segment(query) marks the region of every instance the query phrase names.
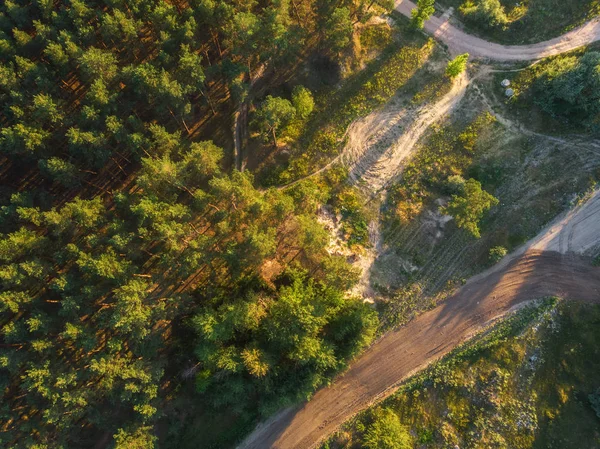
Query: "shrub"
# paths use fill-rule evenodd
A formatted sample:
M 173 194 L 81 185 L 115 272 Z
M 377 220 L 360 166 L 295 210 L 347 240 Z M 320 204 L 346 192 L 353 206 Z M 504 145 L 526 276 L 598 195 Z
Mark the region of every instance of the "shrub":
M 407 428 L 401 424 L 397 415 L 391 409 L 383 409 L 378 412 L 374 422 L 368 428 L 363 440 L 363 446 L 367 449 L 412 449 L 412 440 Z
M 448 177 L 447 182 L 447 189 L 450 194 L 459 194 L 464 192 L 466 180 L 462 176 L 458 175 L 453 175 Z
M 453 195 L 447 207 L 442 209 L 443 213 L 453 216 L 458 227 L 466 229 L 476 238 L 480 237 L 479 223 L 487 210 L 498 204 L 498 199 L 482 189 L 480 183 L 473 179 L 469 179 L 465 184 L 464 192 L 460 195 Z
M 508 21 L 504 8 L 499 0 L 467 0 L 460 8 L 460 12 L 464 15 L 466 19 L 475 23 L 475 24 L 490 28 L 500 26 L 506 25 Z
M 580 58 L 572 57 L 559 57 L 546 66 L 541 75 L 536 81 L 534 86 L 538 104 L 547 112 L 556 116 L 561 116 L 570 121 L 576 122 L 580 119 L 589 123 L 595 123 L 600 112 L 600 96 L 599 92 L 600 86 L 600 52 L 588 52 Z
M 312 112 L 314 108 L 314 100 L 311 92 L 303 86 L 299 85 L 294 88 L 292 95 L 292 103 L 296 111 L 297 116 L 305 120 Z
M 451 61 L 449 63 L 446 70 L 446 75 L 450 78 L 455 78 L 461 74 L 466 70 L 469 54 L 465 53 L 458 56 Z
M 506 248 L 502 246 L 498 246 L 491 248 L 489 252 L 489 257 L 491 262 L 496 263 L 500 261 L 503 257 L 507 255 L 508 252 Z

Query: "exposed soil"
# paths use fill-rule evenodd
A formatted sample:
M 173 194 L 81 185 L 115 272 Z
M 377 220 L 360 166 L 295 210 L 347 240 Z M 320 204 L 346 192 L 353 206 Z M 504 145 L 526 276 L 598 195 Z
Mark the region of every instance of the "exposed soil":
M 384 108 L 376 111 L 353 123 L 348 130 L 348 142 L 342 154 L 341 161 L 349 167 L 351 182 L 358 184 L 371 193 L 377 193 L 390 184 L 393 179 L 397 177 L 412 153 L 416 143 L 429 127 L 451 111 L 462 99 L 469 83 L 467 74 L 463 73 L 453 83 L 451 90 L 438 101 L 412 110 L 397 105 L 392 101 Z
M 460 30 L 449 23 L 449 17 L 445 15 L 441 17 L 432 16 L 425 24 L 425 30 L 444 43 L 452 54 L 469 53 L 472 58 L 487 59 L 498 61 L 532 61 L 559 54 L 581 47 L 600 39 L 600 19 L 595 19 L 559 37 L 543 42 L 528 45 L 508 46 L 490 42 L 468 34 Z M 406 0 L 396 1 L 396 10 L 407 17 L 411 17 L 411 12 L 416 6 L 413 2 Z

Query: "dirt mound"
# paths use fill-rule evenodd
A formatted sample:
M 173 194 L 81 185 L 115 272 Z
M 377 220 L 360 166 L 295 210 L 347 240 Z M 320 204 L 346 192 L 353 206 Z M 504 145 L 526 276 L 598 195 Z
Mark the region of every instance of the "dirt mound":
M 429 104 L 415 109 L 407 108 L 392 102 L 382 109 L 374 112 L 352 124 L 348 131 L 348 142 L 342 154 L 340 160 L 349 167 L 350 177 L 352 182 L 359 185 L 369 192 L 374 194 L 380 191 L 390 184 L 401 172 L 404 165 L 412 154 L 416 144 L 420 138 L 429 127 L 451 111 L 463 98 L 469 83 L 465 72 L 455 80 L 450 91 L 434 104 Z

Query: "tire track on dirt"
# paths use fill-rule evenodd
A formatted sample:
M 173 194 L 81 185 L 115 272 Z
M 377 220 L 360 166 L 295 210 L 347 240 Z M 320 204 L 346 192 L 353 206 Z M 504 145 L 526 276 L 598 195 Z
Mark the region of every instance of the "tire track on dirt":
M 465 71 L 453 81 L 451 89 L 438 101 L 433 104 L 428 104 L 418 108 L 413 112 L 405 108 L 377 111 L 355 122 L 349 129 L 347 135 L 348 141 L 341 161 L 349 167 L 351 183 L 358 185 L 368 193 L 376 194 L 388 186 L 401 172 L 404 166 L 412 154 L 417 142 L 430 126 L 452 111 L 464 97 L 470 81 Z M 393 102 L 389 108 L 396 108 Z M 403 130 L 397 130 L 402 126 Z

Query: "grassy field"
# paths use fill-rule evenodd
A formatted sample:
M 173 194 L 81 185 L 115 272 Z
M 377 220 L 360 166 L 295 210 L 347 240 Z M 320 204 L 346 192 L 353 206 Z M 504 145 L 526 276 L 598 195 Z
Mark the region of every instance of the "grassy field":
M 523 44 L 539 42 L 558 36 L 592 18 L 600 14 L 600 2 L 596 0 L 524 0 L 517 2 L 510 0 L 500 0 L 507 18 L 507 23 L 489 27 L 475 16 L 462 14 L 460 8 L 468 0 L 438 0 L 438 4 L 444 8 L 455 7 L 455 16 L 461 20 L 470 32 L 489 40 L 505 44 Z M 470 0 L 476 4 L 478 0 Z
M 409 381 L 393 396 L 355 418 L 323 447 L 329 449 L 357 449 L 363 447 L 363 438 L 384 410 L 390 410 L 409 431 L 413 446 L 423 449 L 458 447 L 464 448 L 575 449 L 590 449 L 600 447 L 600 416 L 595 411 L 590 400 L 600 386 L 600 306 L 545 300 L 536 306 L 523 309 L 482 336 L 456 350 L 443 360 Z

